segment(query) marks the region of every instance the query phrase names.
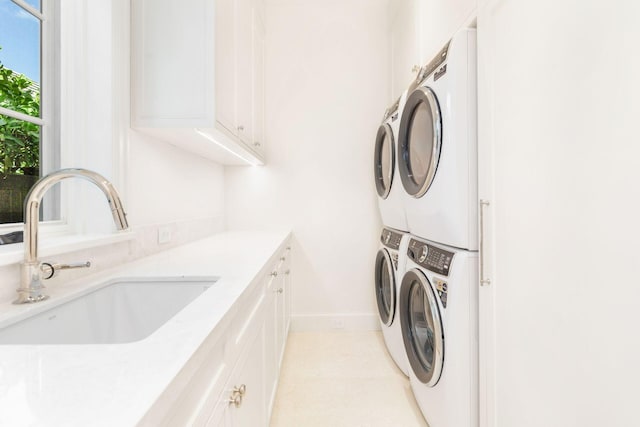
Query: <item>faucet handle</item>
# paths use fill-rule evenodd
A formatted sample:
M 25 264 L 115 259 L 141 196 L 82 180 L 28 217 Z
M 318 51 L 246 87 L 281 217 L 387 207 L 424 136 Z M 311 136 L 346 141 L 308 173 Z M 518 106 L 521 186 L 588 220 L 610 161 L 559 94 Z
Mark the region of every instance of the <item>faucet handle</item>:
M 56 276 L 60 270 L 72 269 L 83 268 L 89 268 L 91 265 L 90 261 L 74 263 L 67 264 L 53 263 L 43 263 L 39 266 L 42 273 L 42 279 L 46 280 L 52 278 Z

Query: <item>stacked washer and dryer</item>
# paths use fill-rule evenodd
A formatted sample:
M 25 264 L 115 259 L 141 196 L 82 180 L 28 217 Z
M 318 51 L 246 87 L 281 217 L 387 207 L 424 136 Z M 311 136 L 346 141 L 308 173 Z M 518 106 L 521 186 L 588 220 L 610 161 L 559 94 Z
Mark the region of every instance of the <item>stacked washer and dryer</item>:
M 414 396 L 430 427 L 476 427 L 478 423 L 478 279 L 477 175 L 476 34 L 472 28 L 458 31 L 429 64 L 422 67 L 416 80 L 394 106 L 388 110 L 378 134 L 374 156 L 375 178 L 379 196 L 379 208 L 385 226 L 376 263 L 376 294 L 383 332 L 389 351 L 401 370 L 408 374 Z M 397 254 L 396 270 L 392 268 L 393 254 Z M 385 261 L 384 250 L 389 254 L 390 261 Z M 390 154 L 388 146 L 395 147 Z
M 400 113 L 404 105 L 405 96 L 404 94 L 387 109 L 377 133 L 374 152 L 374 173 L 376 188 L 378 195 L 378 204 L 384 228 L 380 236 L 380 244 L 375 263 L 375 290 L 380 322 L 385 342 L 390 355 L 400 370 L 408 376 L 408 361 L 404 347 L 398 312 L 399 294 L 399 286 L 403 276 L 406 262 L 406 252 L 409 236 L 403 201 L 403 192 L 396 160 L 398 134 L 400 123 Z

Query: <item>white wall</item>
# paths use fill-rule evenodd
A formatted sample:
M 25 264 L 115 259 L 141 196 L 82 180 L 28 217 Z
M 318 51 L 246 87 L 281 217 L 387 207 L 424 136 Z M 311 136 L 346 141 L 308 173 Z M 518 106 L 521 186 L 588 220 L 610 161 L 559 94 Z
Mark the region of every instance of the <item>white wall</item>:
M 468 26 L 475 17 L 476 13 L 477 0 L 417 0 L 419 4 L 421 18 L 420 27 L 420 56 L 423 65 L 429 62 L 451 38 L 453 34 L 463 26 Z
M 486 376 L 490 387 L 481 391 L 492 398 L 485 407 L 487 426 L 508 427 L 587 427 L 640 425 L 638 402 L 640 378 L 639 304 L 640 250 L 640 151 L 638 119 L 640 115 L 640 57 L 638 53 L 640 3 L 633 1 L 560 1 L 550 0 L 528 1 L 489 0 L 481 9 L 478 19 L 480 74 L 479 82 L 481 197 L 488 199 L 488 271 L 493 285 L 481 289 L 482 309 L 492 308 L 491 317 L 485 317 L 482 341 L 487 360 L 494 362 Z
M 46 259 L 61 262 L 71 262 L 90 259 L 93 268 L 66 273 L 51 281 L 50 286 L 57 286 L 65 281 L 83 276 L 224 230 L 224 168 L 216 163 L 177 149 L 172 146 L 129 129 L 129 1 L 70 0 L 62 4 L 62 102 L 61 134 L 63 146 L 62 167 L 83 167 L 97 171 L 113 182 L 121 194 L 131 228 L 137 233 L 135 240 L 59 254 Z M 63 196 L 71 199 L 71 207 L 65 214 L 66 219 L 78 222 L 73 232 L 77 234 L 110 233 L 115 230 L 106 199 L 93 185 L 77 180 L 66 180 Z M 18 264 L 4 262 L 0 266 L 0 279 L 5 285 L 0 291 L 0 303 L 13 300 L 19 280 Z M 157 234 L 160 226 L 170 231 L 173 241 L 158 245 Z M 52 238 L 41 233 L 40 240 Z
M 477 0 L 390 0 L 389 5 L 389 13 L 391 53 L 390 57 L 391 81 L 390 99 L 396 100 L 416 77 L 415 67 L 420 67 L 431 61 L 434 57 L 451 38 L 456 31 L 473 23 L 476 13 Z
M 222 166 L 130 129 L 130 42 L 129 38 L 130 4 L 127 0 L 107 1 L 73 0 L 63 11 L 63 110 L 63 143 L 66 147 L 62 157 L 64 167 L 84 167 L 98 171 L 114 182 L 123 196 L 130 225 L 137 227 L 211 218 L 220 223 L 224 214 L 224 179 Z M 88 223 L 86 228 L 95 228 L 106 222 L 106 230 L 112 229 L 109 211 L 101 193 L 90 189 L 79 198 L 74 188 L 74 200 L 77 204 L 68 214 L 84 217 L 80 221 L 87 222 L 86 218 L 101 218 Z
M 380 228 L 372 175 L 372 147 L 388 96 L 388 52 L 386 0 L 335 0 L 325 1 L 267 0 L 266 33 L 266 93 L 268 166 L 251 168 L 225 168 L 227 226 L 233 229 L 254 229 L 292 226 L 295 234 L 294 260 L 293 327 L 299 329 L 336 327 L 335 319 L 343 322 L 345 328 L 371 328 L 377 326 L 373 288 L 373 267 Z
M 221 165 L 178 149 L 173 146 L 156 140 L 144 134 L 133 131 L 130 139 L 128 177 L 128 209 L 131 222 L 137 226 L 161 223 L 168 223 L 206 218 L 214 218 L 222 224 L 224 213 L 224 169 Z

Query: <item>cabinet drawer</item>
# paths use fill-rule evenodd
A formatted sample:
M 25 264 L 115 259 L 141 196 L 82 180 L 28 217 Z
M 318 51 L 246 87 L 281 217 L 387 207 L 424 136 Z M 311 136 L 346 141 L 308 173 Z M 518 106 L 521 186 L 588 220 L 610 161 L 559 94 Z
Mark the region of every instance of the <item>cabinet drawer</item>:
M 257 332 L 264 318 L 264 299 L 265 297 L 264 286 L 260 285 L 251 290 L 248 296 L 244 297 L 237 305 L 242 308 L 235 313 L 232 319 L 231 324 L 225 346 L 225 359 L 230 363 L 234 363 L 237 359 L 239 354 Z

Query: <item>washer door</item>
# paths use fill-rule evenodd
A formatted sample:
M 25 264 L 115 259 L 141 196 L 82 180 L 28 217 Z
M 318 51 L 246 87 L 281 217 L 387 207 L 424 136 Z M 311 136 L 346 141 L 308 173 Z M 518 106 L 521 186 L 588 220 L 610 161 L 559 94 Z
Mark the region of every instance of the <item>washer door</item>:
M 386 199 L 391 189 L 395 165 L 395 143 L 392 129 L 388 124 L 384 124 L 379 127 L 376 139 L 374 155 L 374 168 L 375 182 L 378 195 L 382 198 Z
M 400 311 L 401 325 L 404 344 L 408 359 L 413 372 L 420 381 L 430 387 L 436 385 L 440 378 L 444 362 L 444 331 L 436 295 L 427 277 L 420 270 L 412 269 L 405 274 L 401 283 L 400 302 Z
M 388 250 L 384 249 L 380 249 L 377 254 L 375 265 L 375 290 L 378 309 L 381 322 L 386 326 L 390 326 L 394 320 L 396 301 L 396 291 L 394 265 Z
M 442 138 L 442 123 L 439 105 L 434 92 L 429 87 L 419 87 L 413 91 L 408 98 L 403 111 L 400 125 L 398 147 L 398 167 L 405 192 L 417 198 L 422 197 L 427 191 L 431 185 L 435 176 L 440 157 Z

